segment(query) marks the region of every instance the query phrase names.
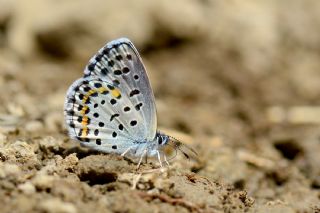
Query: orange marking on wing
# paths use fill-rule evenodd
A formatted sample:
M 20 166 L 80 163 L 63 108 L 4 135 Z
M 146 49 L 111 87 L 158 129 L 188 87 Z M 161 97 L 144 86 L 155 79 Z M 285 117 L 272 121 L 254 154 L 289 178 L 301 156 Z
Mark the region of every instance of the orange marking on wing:
M 88 108 L 88 106 L 84 106 L 80 112 L 80 114 L 85 115 L 85 113 Z
M 96 92 L 96 90 L 89 90 L 86 95 L 90 96 L 92 94 Z
M 81 124 L 84 126 L 86 126 L 88 122 L 88 117 L 87 116 L 83 116 Z
M 105 92 L 106 90 L 107 92 L 107 89 L 103 87 L 99 87 L 101 88 L 98 88 L 98 92 L 101 93 Z
M 81 137 L 86 137 L 88 134 L 88 129 L 89 128 L 85 127 L 82 129 L 82 133 Z
M 86 102 L 89 97 L 88 95 L 85 95 L 82 101 L 83 103 L 87 103 Z
M 118 98 L 120 95 L 121 97 L 121 94 L 119 90 L 118 89 L 115 89 L 111 90 L 111 93 L 113 97 Z
M 81 116 L 82 114 L 83 116 L 81 123 L 83 127 L 82 133 L 82 137 L 84 137 L 88 135 L 88 127 L 87 129 L 88 121 L 88 116 L 85 116 L 85 113 L 89 106 L 85 105 L 84 106 L 80 112 Z M 87 99 L 93 94 L 96 92 L 101 93 L 108 91 L 109 90 L 103 87 L 101 87 L 96 90 L 94 89 L 89 90 L 84 96 L 83 100 L 81 101 L 84 103 L 86 103 Z M 111 91 L 113 96 L 115 97 L 119 97 L 121 95 L 119 91 L 115 89 Z

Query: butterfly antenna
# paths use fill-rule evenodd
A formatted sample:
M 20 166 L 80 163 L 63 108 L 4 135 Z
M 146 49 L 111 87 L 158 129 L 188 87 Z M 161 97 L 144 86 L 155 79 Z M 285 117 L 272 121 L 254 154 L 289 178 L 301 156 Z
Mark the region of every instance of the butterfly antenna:
M 196 156 L 198 156 L 197 152 L 193 149 L 185 144 L 182 143 L 182 142 L 175 138 L 171 136 L 169 136 L 171 140 L 169 141 L 173 143 L 174 148 L 179 150 L 187 159 L 190 159 L 190 157 L 183 149 L 182 151 L 182 147 L 187 149 L 188 150 Z
M 177 149 L 174 145 L 170 144 L 166 144 L 172 147 L 175 151 L 174 157 L 173 155 L 168 161 L 170 161 L 176 157 L 177 155 Z

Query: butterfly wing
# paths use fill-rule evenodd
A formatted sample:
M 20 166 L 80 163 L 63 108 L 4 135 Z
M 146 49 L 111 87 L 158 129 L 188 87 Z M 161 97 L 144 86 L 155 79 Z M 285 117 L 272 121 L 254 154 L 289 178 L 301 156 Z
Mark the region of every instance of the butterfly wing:
M 107 152 L 113 152 L 122 153 L 129 147 L 138 142 L 137 138 L 145 133 L 144 124 L 144 119 L 140 110 L 136 110 L 134 103 L 131 102 L 130 97 L 123 93 L 120 88 L 116 86 L 111 82 L 96 76 L 88 76 L 75 81 L 68 90 L 65 105 L 65 115 L 69 133 L 71 137 L 80 141 L 86 145 L 95 149 Z
M 146 140 L 151 141 L 155 138 L 157 126 L 156 107 L 154 97 L 146 71 L 141 58 L 138 52 L 130 40 L 125 38 L 121 38 L 108 43 L 104 47 L 100 49 L 96 55 L 91 58 L 84 72 L 84 76 L 98 76 L 102 79 L 106 79 L 121 91 L 122 97 L 126 97 L 126 103 L 131 105 L 139 114 L 142 118 L 141 122 L 138 124 L 139 132 L 134 131 L 130 132 L 136 141 L 141 141 Z

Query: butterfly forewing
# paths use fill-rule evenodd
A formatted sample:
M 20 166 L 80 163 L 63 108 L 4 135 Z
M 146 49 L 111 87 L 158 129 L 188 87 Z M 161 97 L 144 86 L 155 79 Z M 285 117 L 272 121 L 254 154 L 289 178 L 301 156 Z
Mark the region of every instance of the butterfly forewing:
M 132 43 L 127 38 L 122 38 L 108 43 L 102 48 L 98 52 L 95 56 L 91 58 L 84 72 L 85 76 L 97 76 L 108 81 L 120 90 L 121 96 L 127 98 L 122 101 L 127 105 L 130 103 L 133 109 L 139 113 L 142 118 L 142 121 L 138 127 L 143 129 L 138 132 L 140 133 L 135 132 L 134 136 L 136 140 L 145 140 L 150 141 L 154 139 L 156 133 L 157 123 L 155 102 L 154 97 L 146 71 L 138 52 Z

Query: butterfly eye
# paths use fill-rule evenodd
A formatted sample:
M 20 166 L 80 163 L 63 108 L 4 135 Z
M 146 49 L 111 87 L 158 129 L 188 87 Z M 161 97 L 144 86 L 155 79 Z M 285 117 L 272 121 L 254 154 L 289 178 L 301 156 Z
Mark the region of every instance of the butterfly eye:
M 162 137 L 160 135 L 158 138 L 158 144 L 161 145 L 163 141 Z

